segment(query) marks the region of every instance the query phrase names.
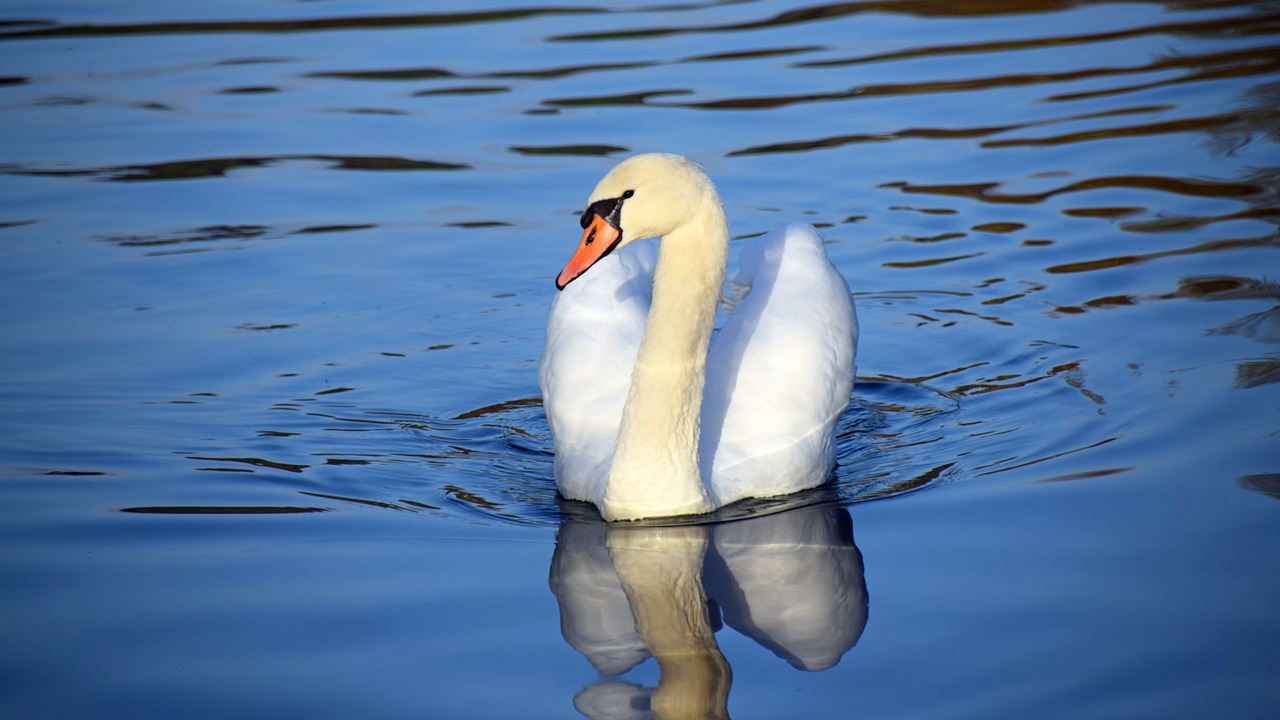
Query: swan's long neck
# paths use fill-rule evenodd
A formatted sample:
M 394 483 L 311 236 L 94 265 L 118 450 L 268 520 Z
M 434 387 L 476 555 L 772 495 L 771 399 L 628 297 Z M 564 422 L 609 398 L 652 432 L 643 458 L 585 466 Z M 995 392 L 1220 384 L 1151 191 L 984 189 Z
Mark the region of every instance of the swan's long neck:
M 623 414 L 619 438 L 601 510 L 605 518 L 614 520 L 708 512 L 718 506 L 703 483 L 698 462 L 699 426 L 707 354 L 717 304 L 724 277 L 728 246 L 728 229 L 723 207 L 710 187 L 687 221 L 661 238 L 651 306 Z

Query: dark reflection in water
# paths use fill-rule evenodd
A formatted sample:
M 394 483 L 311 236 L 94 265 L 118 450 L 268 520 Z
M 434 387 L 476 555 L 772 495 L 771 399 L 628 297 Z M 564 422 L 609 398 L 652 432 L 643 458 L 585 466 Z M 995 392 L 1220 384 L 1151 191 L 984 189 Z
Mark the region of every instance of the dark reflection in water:
M 1274 186 L 1268 184 L 1274 171 L 1268 170 L 1255 182 L 1247 180 L 1242 182 L 1132 175 L 1099 177 L 1070 183 L 1037 193 L 1010 193 L 998 191 L 1002 183 L 993 182 L 958 185 L 919 185 L 902 182 L 885 183 L 882 187 L 896 187 L 907 193 L 962 197 L 989 203 L 1024 204 L 1036 204 L 1058 195 L 1112 188 L 1151 190 L 1193 197 L 1238 199 L 1261 198 L 1275 201 Z
M 1256 237 L 1215 240 L 1196 244 L 1192 246 L 1139 254 L 1128 254 L 1092 260 L 1079 261 L 1045 268 L 1045 272 L 1059 274 L 1104 270 L 1164 258 L 1203 253 L 1208 253 L 1239 249 L 1280 247 L 1280 237 L 1269 235 Z
M 1277 303 L 1268 309 L 1249 314 L 1207 331 L 1209 336 L 1239 335 L 1255 341 L 1272 345 L 1280 344 L 1280 283 L 1268 278 L 1212 276 L 1185 278 L 1181 281 L 1178 291 L 1161 297 L 1163 299 L 1186 297 L 1209 300 L 1265 299 Z M 1234 387 L 1243 390 L 1280 382 L 1280 354 L 1270 352 L 1269 356 L 1244 360 L 1237 363 Z
M 273 514 L 291 514 L 325 512 L 327 508 L 288 506 L 144 506 L 138 507 L 122 508 L 122 512 L 142 514 L 183 515 L 250 515 Z
M 80 169 L 40 169 L 0 165 L 0 173 L 40 176 L 89 176 L 97 179 L 126 182 L 141 181 L 161 181 L 221 177 L 236 169 L 261 167 L 277 162 L 293 160 L 311 160 L 331 163 L 332 169 L 376 171 L 464 170 L 471 168 L 464 164 L 381 156 L 285 156 L 265 158 L 215 158 L 177 161 L 147 165 L 132 165 L 119 167 Z
M 627 151 L 626 148 L 608 145 L 563 145 L 561 146 L 514 146 L 510 148 L 511 151 L 525 155 L 569 155 L 592 156 L 608 156 Z
M 1211 301 L 1261 299 L 1278 303 L 1269 309 L 1252 313 L 1205 331 L 1208 336 L 1239 335 L 1265 344 L 1280 344 L 1280 285 L 1268 278 L 1254 278 L 1230 276 L 1194 276 L 1180 279 L 1178 289 L 1172 292 L 1151 296 L 1140 296 L 1127 294 L 1106 296 L 1093 299 L 1076 306 L 1058 306 L 1054 312 L 1065 314 L 1082 314 L 1090 311 L 1130 306 L 1149 301 L 1194 299 Z M 1266 357 L 1237 361 L 1234 388 L 1242 390 L 1280 382 L 1280 358 L 1273 353 Z M 1258 244 L 1262 246 L 1277 246 L 1277 238 L 1268 238 Z M 1115 265 L 1129 264 L 1141 258 L 1130 258 L 1113 261 Z M 1080 392 L 1089 392 L 1082 387 Z
M 800 63 L 799 67 L 830 67 L 917 58 L 1013 51 L 1065 45 L 1088 44 L 1149 35 L 1164 35 L 1171 34 L 1213 36 L 1254 34 L 1274 31 L 1280 18 L 1261 9 L 1257 15 L 1186 22 L 1153 23 L 1136 27 L 1070 35 L 1058 35 L 1023 39 L 932 45 L 844 58 Z M 961 11 L 977 7 L 980 3 L 970 3 L 956 6 Z M 1029 3 L 1020 5 L 1018 12 L 1035 11 L 1038 7 L 1029 7 Z M 1169 58 L 1159 62 L 1177 63 L 1179 58 Z
M 67 37 L 201 33 L 305 32 L 365 28 L 371 29 L 425 26 L 442 26 L 515 20 L 548 15 L 584 14 L 606 12 L 602 9 L 547 7 L 468 12 L 309 18 L 311 19 L 162 22 L 127 24 L 89 24 L 65 25 L 44 21 L 27 21 L 12 24 L 36 25 L 32 27 L 0 33 L 0 39 L 12 38 Z
M 725 624 L 758 643 L 797 669 L 817 672 L 833 667 L 857 642 L 867 622 L 868 600 L 861 555 L 854 543 L 849 511 L 830 502 L 755 518 L 721 523 L 668 526 L 604 523 L 591 506 L 565 501 L 549 582 L 559 604 L 563 639 L 586 657 L 603 678 L 575 696 L 574 706 L 589 718 L 628 717 L 649 708 L 657 718 L 724 718 L 733 674 L 714 634 Z M 652 656 L 661 670 L 656 689 L 616 679 Z
M 928 17 L 983 16 L 1048 12 L 1074 7 L 1078 3 L 1067 0 L 1046 0 L 1029 5 L 1018 0 L 985 0 L 981 2 L 958 3 L 935 0 L 867 0 L 860 2 L 850 2 L 811 6 L 782 12 L 763 19 L 720 25 L 658 27 L 629 30 L 564 35 L 556 36 L 554 40 L 593 41 L 660 37 L 679 34 L 714 33 L 732 31 L 748 31 L 821 21 L 828 21 L 863 13 L 899 13 Z
M 1262 474 L 1246 476 L 1239 479 L 1239 483 L 1243 488 L 1263 494 L 1273 498 L 1280 499 L 1280 473 L 1271 473 L 1267 474 Z

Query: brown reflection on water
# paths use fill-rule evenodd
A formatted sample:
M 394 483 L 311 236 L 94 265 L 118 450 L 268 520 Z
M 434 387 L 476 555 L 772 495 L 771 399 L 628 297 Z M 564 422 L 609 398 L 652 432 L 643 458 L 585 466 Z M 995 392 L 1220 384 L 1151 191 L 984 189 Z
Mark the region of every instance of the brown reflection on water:
M 537 156 L 555 156 L 559 155 L 572 156 L 583 156 L 606 157 L 621 153 L 628 152 L 628 148 L 609 145 L 584 144 L 580 145 L 519 146 L 512 146 L 507 149 L 511 151 L 522 155 Z
M 1034 204 L 1062 194 L 1113 188 L 1149 190 L 1202 198 L 1246 198 L 1271 195 L 1275 190 L 1259 181 L 1222 181 L 1193 178 L 1176 178 L 1139 175 L 1102 176 L 1071 183 L 1039 193 L 1012 193 L 998 191 L 1003 183 L 991 182 L 928 185 L 903 182 L 884 183 L 881 187 L 896 187 L 905 193 L 938 195 L 960 197 L 990 203 L 1019 204 Z
M 470 165 L 388 156 L 310 155 L 283 155 L 267 157 L 243 157 L 209 158 L 101 168 L 63 169 L 32 168 L 14 165 L 0 165 L 0 173 L 16 175 L 45 176 L 85 176 L 103 180 L 124 182 L 177 180 L 218 177 L 224 177 L 233 170 L 245 168 L 257 168 L 284 161 L 317 161 L 329 163 L 333 169 L 376 171 L 439 171 L 471 169 Z
M 1147 105 L 1135 107 L 1122 108 L 1037 121 L 966 128 L 911 128 L 881 133 L 857 133 L 827 137 L 811 140 L 776 143 L 750 147 L 730 152 L 730 156 L 782 153 L 834 148 L 849 144 L 909 139 L 923 139 L 940 140 L 981 138 L 1016 130 L 1059 123 L 1118 116 L 1155 113 L 1173 109 L 1172 105 Z
M 1243 209 L 1197 216 L 1162 213 L 1154 218 L 1125 220 L 1118 223 L 1118 229 L 1133 233 L 1155 233 L 1199 230 L 1214 224 L 1235 221 L 1252 221 L 1280 225 L 1280 170 L 1265 167 L 1235 180 L 1137 175 L 1107 176 L 1078 181 L 1034 193 L 1005 192 L 999 182 L 935 185 L 914 184 L 905 182 L 885 183 L 882 187 L 896 188 L 905 193 L 958 197 L 994 204 L 1037 204 L 1061 195 L 1112 189 L 1143 190 L 1195 198 L 1242 201 L 1247 204 Z M 1111 269 L 1164 258 L 1231 250 L 1280 246 L 1280 235 L 1273 232 L 1259 235 L 1198 240 L 1190 245 L 1143 252 L 1128 252 L 1052 265 L 1043 269 L 1048 274 L 1067 274 Z M 1068 216 L 1116 219 L 1146 213 L 1148 208 L 1131 206 L 1065 208 L 1061 212 Z M 911 263 L 911 267 L 942 263 L 965 257 L 965 255 Z M 946 239 L 960 236 L 953 232 L 939 237 Z
M 1050 95 L 1043 99 L 1058 102 L 1125 94 L 1179 84 L 1273 74 L 1280 70 L 1280 45 L 1192 53 L 1170 51 L 1144 63 L 1115 66 L 1060 68 L 1050 72 L 1009 73 L 973 78 L 942 79 L 934 77 L 899 83 L 867 83 L 821 91 L 779 95 L 724 98 L 686 102 L 663 101 L 661 105 L 716 110 L 765 110 L 797 104 L 889 96 L 910 96 L 1053 84 L 1125 76 L 1153 77 L 1157 79 L 1096 89 Z M 981 147 L 998 148 L 1054 146 L 1099 140 L 1157 136 L 1189 132 L 1205 132 L 1226 152 L 1250 141 L 1255 133 L 1280 138 L 1280 103 L 1275 102 L 1275 89 L 1264 85 L 1244 97 L 1242 106 L 1207 115 L 1163 118 L 1035 137 L 996 138 L 992 137 L 1035 127 L 1132 115 L 1148 116 L 1177 111 L 1177 105 L 1152 104 L 1017 123 L 945 128 L 915 127 L 779 141 L 737 149 L 730 156 L 795 152 L 828 149 L 850 144 L 908 139 L 949 139 L 986 138 Z M 841 59 L 801 62 L 790 67 L 813 69 L 963 54 L 985 54 L 1107 42 L 1152 34 L 1224 39 L 1280 33 L 1280 15 L 1260 9 L 1253 15 L 1197 22 L 1163 23 L 1098 33 L 920 47 Z M 856 4 L 856 10 L 843 6 L 814 14 L 814 19 L 869 9 L 868 4 Z M 986 14 L 989 3 L 962 4 L 975 14 Z M 902 12 L 904 7 L 930 6 L 926 14 L 934 14 L 934 3 L 903 3 L 894 10 Z M 763 24 L 800 21 L 797 17 L 785 14 Z M 715 29 L 743 29 L 740 25 Z
M 1223 276 L 1189 277 L 1181 280 L 1177 291 L 1160 297 L 1160 299 L 1187 298 L 1210 300 L 1266 299 L 1277 303 L 1266 310 L 1246 315 L 1208 331 L 1208 335 L 1238 335 L 1271 345 L 1280 344 L 1280 284 L 1271 279 Z M 1237 361 L 1234 385 L 1235 389 L 1248 389 L 1280 382 L 1280 356 L 1272 353 L 1267 356 Z
M 1263 167 L 1235 180 L 1192 177 L 1167 177 L 1152 175 L 1123 175 L 1098 177 L 1067 183 L 1041 191 L 1020 193 L 1005 190 L 1002 182 L 981 182 L 958 184 L 918 184 L 906 182 L 883 183 L 882 188 L 895 188 L 904 193 L 958 197 L 990 204 L 1033 205 L 1060 196 L 1106 190 L 1139 190 L 1210 200 L 1240 201 L 1246 205 L 1242 209 L 1201 215 L 1160 213 L 1156 217 L 1120 220 L 1149 212 L 1148 208 L 1139 206 L 1064 207 L 1060 212 L 1066 216 L 1115 220 L 1120 230 L 1132 233 L 1170 233 L 1199 230 L 1215 224 L 1244 220 L 1280 226 L 1280 169 Z M 1057 275 L 1106 270 L 1165 258 L 1232 250 L 1280 247 L 1280 233 L 1266 232 L 1261 234 L 1209 239 L 1197 238 L 1182 246 L 1136 252 L 1130 247 L 1124 252 L 1094 258 L 1078 259 L 1045 267 L 1042 272 Z M 934 266 L 985 255 L 986 250 L 917 260 L 882 263 L 885 268 L 918 268 Z M 971 231 L 987 230 L 993 232 L 1021 230 L 1026 228 L 1006 221 L 972 225 Z M 965 233 L 951 231 L 933 236 L 907 238 L 917 242 L 935 242 L 966 237 Z M 1090 301 L 1089 305 L 1113 305 L 1121 303 L 1107 300 Z M 1059 307 L 1060 312 L 1081 312 L 1079 308 Z
M 1280 382 L 1280 359 L 1262 359 L 1238 363 L 1236 367 L 1236 379 L 1234 384 L 1237 389 L 1247 389 Z
M 1262 474 L 1249 475 L 1239 478 L 1238 483 L 1245 489 L 1269 496 L 1273 498 L 1280 499 L 1280 473 L 1268 473 Z
M 636 61 L 613 63 L 592 63 L 529 69 L 515 69 L 479 72 L 466 72 L 436 67 L 322 71 L 306 73 L 304 77 L 349 80 L 378 81 L 406 81 L 470 79 L 535 80 L 557 80 L 582 74 L 621 71 L 684 63 L 721 62 L 776 57 L 820 51 L 826 49 L 820 46 L 796 46 L 704 54 L 669 60 Z M 469 86 L 427 90 L 414 93 L 414 97 L 444 94 L 479 94 L 511 91 L 509 86 Z M 668 91 L 648 91 L 634 94 L 644 98 L 669 94 L 692 94 L 693 90 L 679 89 Z M 594 102 L 591 96 L 558 101 L 573 105 L 618 104 Z
M 1118 255 L 1109 257 L 1057 265 L 1045 268 L 1045 272 L 1055 274 L 1075 273 L 1109 269 L 1146 262 L 1157 259 L 1186 255 L 1251 248 L 1280 247 L 1280 236 L 1268 235 L 1264 236 L 1208 241 L 1191 246 L 1147 253 Z
M 1084 312 L 1089 308 L 1098 309 L 1133 305 L 1150 300 L 1192 299 L 1203 300 L 1229 300 L 1271 298 L 1280 299 L 1280 286 L 1269 280 L 1230 276 L 1201 276 L 1180 279 L 1178 290 L 1165 294 L 1141 296 L 1137 295 L 1110 295 L 1083 302 L 1081 307 L 1071 306 L 1057 308 L 1058 312 L 1076 314 Z M 1229 334 L 1235 330 L 1222 329 L 1210 332 L 1214 334 Z M 1226 327 L 1235 327 L 1234 322 Z
M 1032 49 L 1045 47 L 1095 43 L 1151 35 L 1206 35 L 1211 36 L 1253 34 L 1275 31 L 1277 16 L 1265 14 L 1249 17 L 1237 17 L 1189 22 L 1163 23 L 1085 34 L 1011 40 L 987 41 L 972 43 L 957 43 L 918 47 L 839 59 L 800 63 L 796 67 L 830 67 L 910 59 L 967 54 L 981 54 Z
M 939 18 L 980 17 L 1054 12 L 1074 8 L 1079 4 L 1071 0 L 988 0 L 960 3 L 944 0 L 870 0 L 862 2 L 849 2 L 810 6 L 782 12 L 766 18 L 741 22 L 698 26 L 670 26 L 557 35 L 549 39 L 563 41 L 599 41 L 661 37 L 680 34 L 689 34 L 749 31 L 821 21 L 827 21 L 860 14 L 876 13 L 897 14 Z
M 553 107 L 586 107 L 609 106 L 650 105 L 655 103 L 650 102 L 651 98 L 693 94 L 691 90 L 675 88 L 670 88 L 618 94 L 564 98 L 556 98 L 544 100 L 542 104 Z
M 1242 121 L 1254 124 L 1264 124 L 1280 119 L 1280 112 L 1274 108 L 1256 112 L 1257 117 L 1250 117 L 1248 112 L 1243 110 L 1221 115 L 1213 115 L 1099 129 L 1038 138 L 1022 138 L 985 141 L 983 147 L 1051 146 L 1099 140 L 1180 133 L 1192 131 L 1214 132 L 1238 126 Z M 1280 47 L 1270 51 L 1280 54 Z M 1271 71 L 1280 70 L 1278 63 Z
M 1185 277 L 1179 280 L 1177 289 L 1169 293 L 1142 296 L 1129 294 L 1121 294 L 1096 298 L 1077 305 L 1056 307 L 1053 312 L 1068 315 L 1135 305 L 1143 302 L 1187 299 L 1209 301 L 1234 300 L 1270 300 L 1276 303 L 1270 309 L 1249 314 L 1206 331 L 1207 335 L 1239 335 L 1265 344 L 1280 344 L 1280 283 L 1267 278 L 1215 275 Z M 1265 356 L 1240 360 L 1236 364 L 1236 376 L 1233 385 L 1236 389 L 1247 389 L 1280 382 L 1280 357 L 1269 354 Z M 1280 245 L 1280 238 L 1269 238 L 1271 245 Z
M 1156 74 L 1162 79 L 1099 90 L 1050 96 L 1048 100 L 1060 101 L 1119 94 L 1177 84 L 1204 80 L 1269 74 L 1280 70 L 1280 46 L 1271 46 L 1195 54 L 1173 53 L 1141 65 L 1079 68 L 1049 72 L 1010 73 L 976 78 L 923 80 L 914 82 L 861 84 L 855 87 L 816 93 L 723 99 L 680 104 L 686 107 L 705 109 L 767 109 L 802 103 L 882 96 L 913 95 L 947 92 L 982 91 L 995 88 L 1070 82 L 1116 76 Z M 1118 137 L 1213 128 L 1235 120 L 1231 115 L 1183 119 L 1100 132 L 1102 137 Z M 1113 39 L 1107 34 L 1019 41 L 1014 48 L 994 49 L 1024 49 Z M 1270 15 L 1239 21 L 1255 34 L 1280 33 L 1280 20 Z M 1078 133 L 1037 141 L 992 141 L 995 146 L 1019 144 L 1056 144 L 1095 138 L 1091 133 Z M 1203 24 L 1200 34 L 1222 35 L 1225 28 L 1235 35 L 1240 31 L 1229 22 L 1215 21 Z M 827 67 L 849 61 L 806 62 L 795 67 Z M 1133 35 L 1160 32 L 1161 26 L 1130 31 Z M 1170 78 L 1162 77 L 1175 70 L 1185 70 L 1183 74 Z M 979 44 L 972 47 L 973 52 L 992 51 Z M 1274 114 L 1274 109 L 1260 108 L 1266 115 Z M 929 48 L 912 51 L 927 56 Z
M 1118 94 L 1177 84 L 1211 79 L 1268 74 L 1280 69 L 1280 46 L 1267 46 L 1256 48 L 1198 54 L 1176 54 L 1163 57 L 1143 65 L 1073 69 L 1055 72 L 1017 73 L 970 79 L 865 85 L 849 90 L 844 96 L 913 95 L 930 93 L 977 90 L 1024 85 L 1037 85 L 1123 75 L 1163 74 L 1176 69 L 1188 69 L 1185 74 L 1172 78 L 1095 91 L 1054 95 L 1046 99 L 1055 101 L 1072 100 Z M 1021 42 L 1018 49 L 1044 47 L 1079 42 L 1090 42 L 1111 39 L 1103 35 L 1047 39 Z M 1263 18 L 1267 25 L 1257 28 L 1268 33 L 1280 32 L 1276 18 Z M 774 98 L 782 104 L 787 104 L 796 98 Z M 802 67 L 816 67 L 832 63 L 806 63 Z M 1230 23 L 1215 22 L 1207 24 L 1217 28 Z M 1146 28 L 1141 32 L 1135 31 L 1130 34 L 1148 34 L 1153 28 Z M 973 52 L 982 52 L 981 45 L 974 47 Z M 928 54 L 928 49 L 920 49 L 919 53 Z
M 326 31 L 349 29 L 379 29 L 403 27 L 453 25 L 516 20 L 549 15 L 577 15 L 608 12 L 601 8 L 535 7 L 531 8 L 462 12 L 425 13 L 398 15 L 359 16 L 266 20 L 192 21 L 112 24 L 85 24 L 64 25 L 43 21 L 28 21 L 20 24 L 34 26 L 0 33 L 0 40 L 43 37 L 74 37 L 264 32 L 268 33 Z
M 952 392 L 957 395 L 978 395 L 1001 390 L 1020 388 L 1049 379 L 1060 377 L 1064 379 L 1067 384 L 1080 390 L 1094 402 L 1102 405 L 1105 401 L 1101 395 L 1084 389 L 1082 365 L 1079 361 L 1073 361 L 1061 365 L 1057 365 L 1038 375 L 1027 376 L 1014 374 L 1001 374 L 979 379 L 975 382 L 958 386 Z

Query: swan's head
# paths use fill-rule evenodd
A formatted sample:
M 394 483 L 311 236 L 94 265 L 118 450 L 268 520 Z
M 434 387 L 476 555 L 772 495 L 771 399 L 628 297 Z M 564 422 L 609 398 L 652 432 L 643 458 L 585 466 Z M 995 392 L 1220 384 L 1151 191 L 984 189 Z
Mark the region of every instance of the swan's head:
M 561 289 L 615 249 L 633 241 L 666 235 L 687 221 L 707 199 L 715 197 L 714 185 L 700 166 L 687 158 L 672 154 L 654 153 L 634 156 L 623 161 L 606 174 L 589 197 L 588 206 L 580 218 L 584 232 L 577 250 L 556 280 L 557 289 Z

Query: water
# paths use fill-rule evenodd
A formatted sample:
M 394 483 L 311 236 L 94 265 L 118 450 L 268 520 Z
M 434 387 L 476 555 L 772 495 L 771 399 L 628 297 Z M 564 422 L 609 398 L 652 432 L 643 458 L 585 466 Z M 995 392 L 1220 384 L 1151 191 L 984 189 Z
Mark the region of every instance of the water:
M 0 495 L 0 708 L 10 717 L 233 716 L 643 717 L 661 673 L 649 654 L 692 646 L 699 671 L 668 669 L 662 692 L 742 717 L 1271 717 L 1277 700 L 1280 521 L 1280 265 L 1276 182 L 1280 171 L 1280 8 L 1271 3 L 853 3 L 799 8 L 766 1 L 652 6 L 241 2 L 206 4 L 7 3 L 0 32 Z M 695 156 L 717 181 L 739 239 L 798 218 L 821 228 L 860 305 L 859 385 L 841 428 L 841 462 L 831 486 L 787 501 L 735 508 L 712 524 L 609 529 L 587 509 L 557 501 L 535 374 L 552 280 L 576 242 L 576 215 L 597 178 L 628 153 L 660 150 Z M 712 606 L 683 636 L 662 601 L 637 627 L 625 594 Z M 700 584 L 672 583 L 669 568 L 703 569 Z

